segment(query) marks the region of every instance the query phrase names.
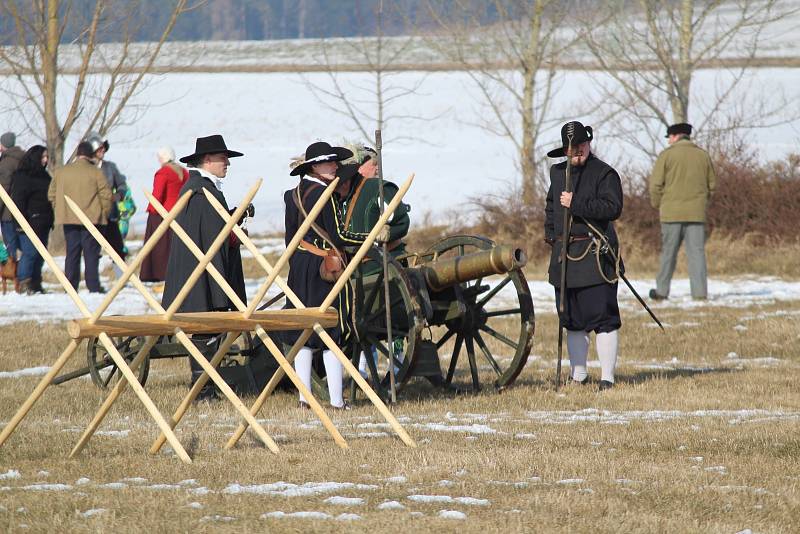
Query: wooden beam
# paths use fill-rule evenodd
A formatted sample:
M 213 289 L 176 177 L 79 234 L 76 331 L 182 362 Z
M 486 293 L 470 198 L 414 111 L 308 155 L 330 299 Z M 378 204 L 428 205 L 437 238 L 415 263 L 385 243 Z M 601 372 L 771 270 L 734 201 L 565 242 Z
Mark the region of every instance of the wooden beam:
M 163 315 L 154 315 L 108 316 L 100 318 L 93 323 L 87 318 L 70 321 L 67 328 L 71 339 L 78 339 L 98 336 L 101 332 L 113 337 L 132 336 L 156 336 L 173 334 L 177 328 L 188 334 L 255 331 L 258 326 L 268 331 L 303 330 L 311 328 L 318 323 L 326 327 L 335 327 L 338 323 L 338 315 L 334 307 L 324 311 L 314 308 L 306 309 L 269 310 L 253 312 L 250 318 L 245 318 L 241 311 L 177 313 L 169 320 L 165 320 Z

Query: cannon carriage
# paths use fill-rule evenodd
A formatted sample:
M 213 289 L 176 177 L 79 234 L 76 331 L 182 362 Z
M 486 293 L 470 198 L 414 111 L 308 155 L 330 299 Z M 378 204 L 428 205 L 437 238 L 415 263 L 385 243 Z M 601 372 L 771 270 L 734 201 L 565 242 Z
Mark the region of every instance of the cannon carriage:
M 527 261 L 522 249 L 496 244 L 488 238 L 468 235 L 455 235 L 443 239 L 422 252 L 388 260 L 388 270 L 393 347 L 388 347 L 383 270 L 369 274 L 357 271 L 351 279 L 354 297 L 353 328 L 349 349 L 354 365 L 364 358 L 372 384 L 386 394 L 390 379 L 388 363 L 391 353 L 398 390 L 415 377 L 423 377 L 436 386 L 458 391 L 477 391 L 489 387 L 499 391 L 510 386 L 523 369 L 531 350 L 535 325 L 533 301 L 522 269 Z M 325 397 L 324 378 L 315 376 L 315 394 Z M 380 266 L 380 250 L 373 248 L 368 256 Z

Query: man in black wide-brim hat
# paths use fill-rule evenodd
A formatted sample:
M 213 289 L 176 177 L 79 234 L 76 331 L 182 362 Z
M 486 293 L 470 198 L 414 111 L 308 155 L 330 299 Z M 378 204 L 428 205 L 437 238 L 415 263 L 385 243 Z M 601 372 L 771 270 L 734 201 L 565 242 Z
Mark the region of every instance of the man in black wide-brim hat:
M 232 158 L 244 155 L 228 149 L 221 134 L 196 139 L 195 153 L 179 159 L 190 167 L 189 177 L 180 192 L 192 191 L 192 195 L 185 208 L 175 220 L 204 253 L 226 224 L 209 202 L 202 190 L 207 189 L 228 210 L 227 204 L 221 188 Z M 181 240 L 174 239 L 170 248 L 162 304 L 167 309 L 198 264 L 198 260 Z M 228 297 L 208 273 L 204 270 L 177 311 L 184 312 L 222 311 L 235 309 Z M 224 276 L 241 299 L 246 300 L 241 256 L 238 242 L 232 238 L 218 250 L 210 262 Z M 193 335 L 192 341 L 209 361 L 217 349 L 217 336 L 212 334 Z M 216 397 L 215 387 L 209 381 L 196 400 L 208 400 Z M 190 356 L 193 385 L 203 372 L 199 364 Z
M 561 129 L 562 145 L 546 154 L 551 158 L 567 157 L 571 167 L 572 191 L 565 191 L 567 160 L 554 165 L 550 169 L 551 184 L 546 199 L 545 239 L 552 247 L 549 269 L 549 281 L 555 288 L 557 309 L 562 290 L 566 292 L 564 313 L 560 314 L 560 325 L 567 329 L 567 343 L 573 384 L 588 384 L 587 359 L 590 332 L 596 332 L 596 347 L 602 370 L 600 390 L 613 387 L 618 345 L 618 333 L 621 323 L 617 299 L 617 280 L 623 266 L 617 264 L 605 249 L 605 243 L 609 244 L 618 256 L 619 245 L 613 222 L 622 214 L 623 198 L 620 177 L 614 169 L 591 153 L 592 128 L 574 120 L 565 124 Z M 570 209 L 571 221 L 567 251 L 566 288 L 560 288 L 561 252 L 563 244 L 564 209 Z

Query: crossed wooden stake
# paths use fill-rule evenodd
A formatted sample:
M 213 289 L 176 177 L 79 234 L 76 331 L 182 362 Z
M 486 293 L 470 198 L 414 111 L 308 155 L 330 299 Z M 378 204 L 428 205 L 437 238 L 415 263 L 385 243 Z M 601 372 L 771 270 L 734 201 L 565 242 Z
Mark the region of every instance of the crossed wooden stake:
M 122 375 L 71 452 L 72 458 L 84 448 L 128 383 L 162 432 L 149 451 L 154 455 L 168 441 L 182 462 L 192 462 L 173 431 L 209 378 L 241 414 L 243 421 L 226 445 L 226 449 L 233 447 L 250 425 L 270 451 L 278 453 L 278 446 L 254 417 L 285 374 L 291 380 L 307 400 L 314 413 L 341 448 L 349 448 L 346 442 L 315 398 L 302 383 L 290 363 L 313 332 L 329 347 L 406 445 L 416 448 L 416 444 L 323 328 L 337 323 L 337 313 L 330 307 L 413 182 L 413 175 L 408 178 L 319 308 L 307 309 L 277 273 L 285 266 L 334 190 L 339 180 L 330 183 L 273 268 L 237 223 L 261 185 L 261 179 L 249 190 L 239 207 L 231 214 L 206 190 L 206 197 L 226 223 L 205 255 L 175 220 L 193 193 L 186 192 L 169 212 L 147 192 L 148 199 L 164 219 L 130 264 L 126 264 L 77 205 L 67 196 L 66 201 L 82 223 L 123 272 L 95 312 L 91 313 L 6 192 L 0 187 L 0 197 L 86 319 L 70 322 L 68 329 L 72 338 L 69 344 L 0 434 L 0 447 L 4 444 L 74 353 L 82 337 L 97 336 Z M 169 422 L 160 413 L 133 373 L 144 361 L 160 336 L 171 332 L 203 369 L 203 373 L 184 398 Z M 240 333 L 254 330 L 280 367 L 249 410 L 215 370 Z M 164 309 L 134 273 L 169 227 L 198 259 L 198 264 L 168 309 Z M 226 243 L 232 230 L 266 272 L 267 277 L 248 306 L 238 297 L 222 274 L 210 262 L 221 246 Z M 240 312 L 175 313 L 204 271 L 208 271 Z M 103 314 L 129 279 L 158 316 L 120 316 L 101 318 Z M 210 362 L 203 356 L 186 333 L 228 332 Z M 297 309 L 258 312 L 256 308 L 275 281 Z M 147 335 L 146 340 L 129 366 L 109 336 L 109 331 L 116 335 Z M 268 335 L 266 330 L 282 330 L 303 328 L 303 332 L 286 357 Z

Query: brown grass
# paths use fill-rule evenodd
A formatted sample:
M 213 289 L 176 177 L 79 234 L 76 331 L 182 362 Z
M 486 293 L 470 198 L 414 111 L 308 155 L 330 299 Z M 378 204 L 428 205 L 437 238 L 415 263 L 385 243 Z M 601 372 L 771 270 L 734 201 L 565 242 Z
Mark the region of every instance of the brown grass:
M 599 395 L 595 386 L 552 389 L 556 335 L 554 315 L 540 311 L 532 355 L 516 386 L 501 394 L 442 395 L 423 382 L 412 383 L 394 410 L 420 445 L 410 450 L 394 437 L 366 437 L 365 432 L 383 432 L 381 417 L 365 403 L 333 418 L 352 448 L 339 451 L 317 423 L 303 429 L 298 423 L 315 423 L 311 414 L 295 409 L 295 395 L 277 394 L 260 414 L 271 434 L 278 437 L 281 453 L 275 457 L 248 435 L 233 452 L 220 449 L 238 419 L 227 403 L 196 405 L 179 428 L 179 436 L 195 459 L 188 467 L 170 453 L 151 457 L 145 452 L 158 430 L 128 390 L 104 424 L 102 430 L 131 430 L 127 437 L 96 436 L 81 456 L 73 461 L 65 457 L 104 396 L 86 379 L 51 388 L 0 452 L 0 475 L 15 468 L 23 477 L 0 479 L 0 526 L 6 531 L 132 531 L 395 531 L 409 528 L 424 531 L 501 532 L 545 531 L 648 532 L 792 532 L 796 527 L 799 500 L 800 445 L 797 430 L 800 413 L 797 303 L 736 309 L 700 308 L 688 313 L 664 304 L 657 309 L 665 323 L 674 324 L 664 335 L 649 327 L 643 312 L 624 313 L 618 381 L 616 388 Z M 0 338 L 0 372 L 51 364 L 67 341 L 62 326 L 26 324 L 4 326 Z M 305 498 L 223 493 L 230 484 L 265 484 L 279 481 L 296 483 L 332 481 L 376 485 L 372 490 L 346 489 Z M 154 362 L 147 389 L 165 413 L 178 404 L 188 379 L 186 360 Z M 0 420 L 7 421 L 37 382 L 37 378 L 0 378 Z M 275 511 L 321 511 L 336 516 L 344 512 L 361 514 L 362 520 L 260 519 L 261 514 Z M 455 503 L 417 503 L 407 498 L 414 494 L 488 499 L 488 507 Z M 497 433 L 440 432 L 424 426 L 429 423 L 488 426 Z M 362 497 L 366 504 L 349 508 L 323 502 L 331 495 Z M 37 483 L 69 484 L 68 491 L 37 491 L 24 488 Z M 459 510 L 468 515 L 467 522 L 437 518 L 439 510 Z M 648 420 L 633 411 L 677 412 L 672 419 Z M 123 490 L 101 486 L 128 477 L 145 477 L 146 482 L 129 481 Z M 400 501 L 406 510 L 382 511 L 376 507 L 387 499 Z M 757 410 L 765 413 L 693 414 L 697 410 Z M 176 483 L 195 478 L 196 484 L 158 490 L 146 486 Z M 628 424 L 607 424 L 590 416 L 628 418 Z M 562 417 L 589 416 L 583 422 L 557 422 Z M 106 512 L 84 518 L 87 510 L 105 508 Z M 191 493 L 197 486 L 212 490 L 206 495 Z M 207 519 L 216 515 L 235 518 L 228 522 Z M 83 364 L 83 352 L 70 365 Z M 91 481 L 75 485 L 82 476 Z M 689 320 L 701 324 L 679 326 Z

